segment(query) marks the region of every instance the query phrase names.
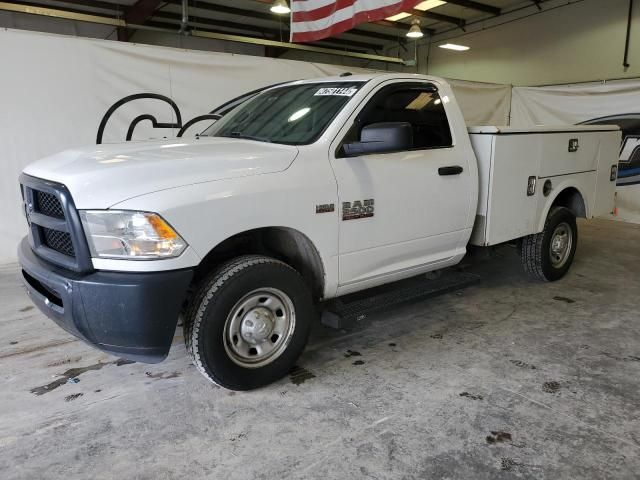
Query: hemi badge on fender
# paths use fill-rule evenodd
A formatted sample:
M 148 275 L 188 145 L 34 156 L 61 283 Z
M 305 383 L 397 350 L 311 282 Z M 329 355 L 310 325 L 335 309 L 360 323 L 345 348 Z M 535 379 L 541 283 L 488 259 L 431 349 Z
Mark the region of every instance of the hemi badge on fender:
M 316 205 L 316 214 L 334 212 L 335 210 L 335 205 L 333 204 L 322 204 L 320 205 Z

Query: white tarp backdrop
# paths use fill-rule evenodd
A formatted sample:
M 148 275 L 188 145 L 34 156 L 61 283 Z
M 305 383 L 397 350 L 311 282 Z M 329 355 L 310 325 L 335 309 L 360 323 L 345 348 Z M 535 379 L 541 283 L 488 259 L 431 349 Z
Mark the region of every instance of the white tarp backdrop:
M 129 97 L 130 101 L 118 108 L 104 128 L 104 143 L 124 141 L 130 124 L 138 115 L 151 114 L 160 122 L 176 125 L 183 124 L 244 93 L 268 85 L 289 80 L 336 75 L 348 70 L 354 72 L 363 71 L 356 68 L 259 57 L 176 49 L 5 29 L 0 31 L 0 57 L 3 67 L 0 77 L 0 164 L 2 168 L 0 178 L 0 264 L 15 261 L 17 244 L 26 232 L 26 223 L 21 211 L 18 177 L 24 166 L 38 159 L 69 148 L 96 143 L 99 125 L 107 110 L 117 101 Z M 460 83 L 463 113 L 469 123 L 507 123 L 509 107 L 508 87 L 479 84 L 473 96 L 473 82 L 454 82 L 454 89 Z M 133 140 L 176 136 L 179 128 L 154 128 L 149 120 L 144 120 L 136 125 Z M 130 99 L 131 94 L 151 93 L 159 98 Z M 199 129 L 193 128 L 191 136 Z
M 468 126 L 491 125 L 508 125 L 509 121 L 509 114 L 511 106 L 511 86 L 498 84 L 472 82 L 468 81 L 449 79 L 457 100 L 461 107 L 466 122 Z
M 514 87 L 512 95 L 511 124 L 517 126 L 546 125 L 590 123 L 597 124 L 616 124 L 622 127 L 624 137 L 620 158 L 616 197 L 617 219 L 640 224 L 640 80 L 627 80 L 610 82 L 542 87 Z

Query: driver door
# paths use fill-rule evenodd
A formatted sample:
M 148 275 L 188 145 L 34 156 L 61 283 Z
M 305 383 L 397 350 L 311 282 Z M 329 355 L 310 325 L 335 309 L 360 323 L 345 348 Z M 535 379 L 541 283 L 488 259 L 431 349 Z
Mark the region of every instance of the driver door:
M 465 245 L 460 245 L 467 223 L 472 192 L 469 159 L 455 146 L 443 102 L 435 86 L 426 82 L 396 82 L 384 85 L 373 92 L 360 110 L 355 112 L 345 133 L 338 136 L 331 162 L 337 181 L 341 219 L 339 233 L 339 295 L 434 269 L 464 252 Z M 363 126 L 381 122 L 409 122 L 413 128 L 413 142 L 411 147 L 401 151 L 361 154 L 348 157 L 344 144 L 359 140 Z

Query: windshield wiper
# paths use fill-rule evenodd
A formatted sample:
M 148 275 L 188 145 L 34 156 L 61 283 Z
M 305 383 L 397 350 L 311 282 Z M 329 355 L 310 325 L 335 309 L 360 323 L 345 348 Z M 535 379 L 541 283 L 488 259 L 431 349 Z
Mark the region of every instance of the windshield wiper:
M 271 143 L 273 142 L 268 138 L 249 135 L 244 134 L 241 132 L 237 131 L 233 131 L 228 135 L 222 135 L 225 137 L 237 138 L 246 139 L 264 142 Z

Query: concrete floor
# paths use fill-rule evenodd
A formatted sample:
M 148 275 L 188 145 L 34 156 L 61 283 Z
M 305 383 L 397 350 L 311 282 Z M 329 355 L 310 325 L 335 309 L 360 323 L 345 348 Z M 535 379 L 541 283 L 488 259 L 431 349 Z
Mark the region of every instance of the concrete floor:
M 481 285 L 364 319 L 349 333 L 318 326 L 295 374 L 269 387 L 249 393 L 234 393 L 206 383 L 186 357 L 180 330 L 168 360 L 158 365 L 124 364 L 73 339 L 32 308 L 20 285 L 16 266 L 0 269 L 0 479 L 63 478 L 165 479 L 170 478 L 255 479 L 303 478 L 308 479 L 374 479 L 640 478 L 640 226 L 599 220 L 580 224 L 581 236 L 576 261 L 568 277 L 555 284 L 532 283 L 522 275 L 514 248 L 502 247 L 469 267 L 484 276 Z

